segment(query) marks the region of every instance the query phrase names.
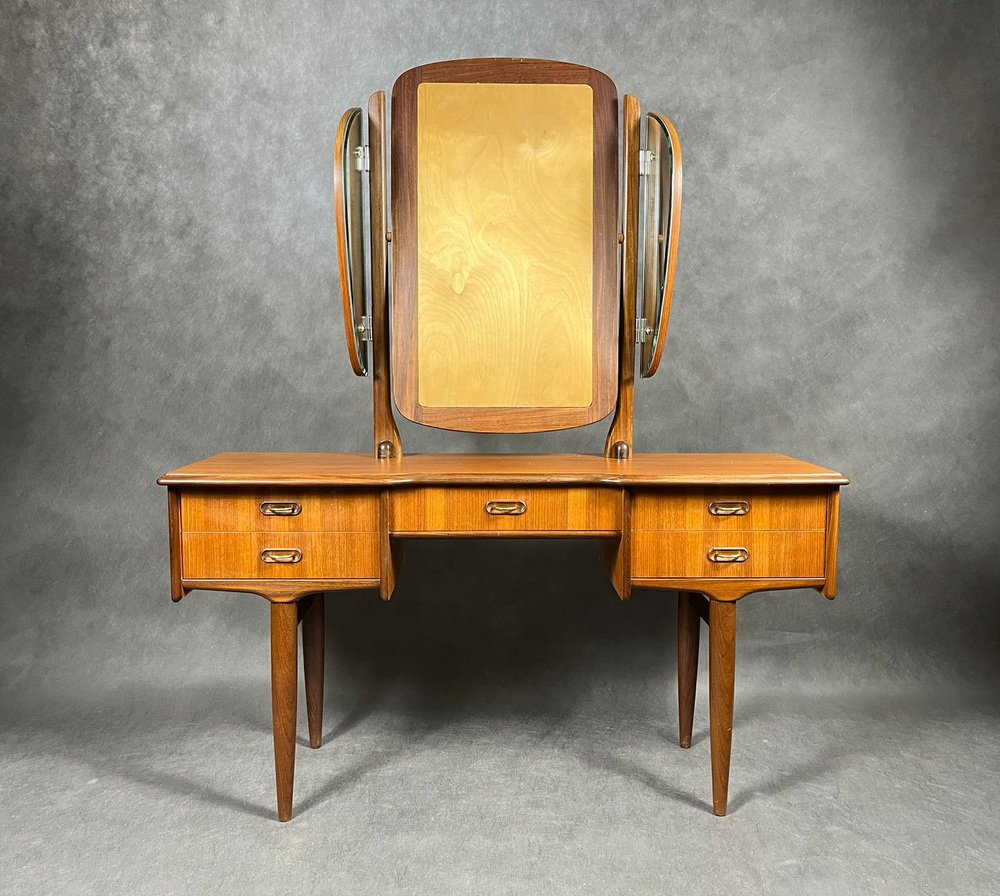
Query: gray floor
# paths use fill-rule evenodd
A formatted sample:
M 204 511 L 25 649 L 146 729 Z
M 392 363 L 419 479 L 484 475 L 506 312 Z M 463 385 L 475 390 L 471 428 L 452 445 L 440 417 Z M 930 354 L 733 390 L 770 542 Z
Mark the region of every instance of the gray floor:
M 0 834 L 3 893 L 436 893 L 705 893 L 884 894 L 997 893 L 999 839 L 997 708 L 968 695 L 829 689 L 789 694 L 756 680 L 750 669 L 738 686 L 730 817 L 711 815 L 706 693 L 700 691 L 693 749 L 676 748 L 674 694 L 663 694 L 661 715 L 612 678 L 597 678 L 593 692 L 566 709 L 549 681 L 537 689 L 485 686 L 436 695 L 399 682 L 367 696 L 330 692 L 324 747 L 311 752 L 300 738 L 294 820 L 284 825 L 274 822 L 268 692 L 265 678 L 196 679 L 179 671 L 177 680 L 112 689 L 84 688 L 86 698 L 36 697 L 21 706 L 8 693 L 0 745 Z

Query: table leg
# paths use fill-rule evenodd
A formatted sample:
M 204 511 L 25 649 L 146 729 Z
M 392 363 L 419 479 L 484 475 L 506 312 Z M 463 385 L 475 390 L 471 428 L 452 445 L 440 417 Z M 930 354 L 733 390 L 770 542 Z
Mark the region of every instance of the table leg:
M 700 634 L 701 619 L 694 602 L 702 599 L 699 595 L 682 591 L 678 595 L 678 638 L 677 651 L 678 673 L 679 735 L 679 743 L 682 748 L 690 748 L 691 744 L 697 682 Z
M 302 628 L 303 662 L 310 747 L 319 748 L 322 742 L 325 654 L 325 593 L 316 593 L 305 600 L 302 613 Z
M 297 672 L 298 608 L 294 602 L 271 604 L 271 670 L 273 731 L 278 817 L 280 821 L 289 821 L 292 815 L 297 707 Z
M 734 602 L 711 600 L 709 607 L 709 668 L 711 764 L 713 784 L 713 811 L 716 816 L 725 816 L 727 811 L 732 735 L 735 676 L 736 630 L 736 606 Z

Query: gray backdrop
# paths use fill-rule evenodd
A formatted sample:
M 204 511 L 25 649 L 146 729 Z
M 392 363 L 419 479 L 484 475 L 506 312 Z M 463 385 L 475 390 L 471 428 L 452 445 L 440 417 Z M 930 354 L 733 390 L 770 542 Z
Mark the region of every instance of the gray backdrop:
M 879 694 L 980 691 L 994 708 L 1000 650 L 997 337 L 1000 287 L 1000 69 L 997 3 L 743 2 L 497 3 L 3 2 L 0 20 L 3 375 L 0 707 L 8 732 L 75 712 L 88 721 L 129 705 L 135 713 L 112 727 L 156 729 L 185 700 L 194 727 L 220 704 L 246 706 L 266 738 L 266 605 L 256 597 L 194 593 L 176 608 L 169 603 L 164 491 L 153 483 L 162 472 L 222 450 L 369 451 L 371 382 L 352 377 L 341 332 L 331 189 L 332 138 L 340 114 L 414 65 L 446 58 L 517 55 L 569 60 L 596 67 L 677 124 L 685 151 L 685 205 L 674 310 L 662 373 L 637 387 L 637 451 L 779 451 L 843 471 L 854 483 L 843 492 L 840 599 L 830 604 L 812 591 L 755 596 L 740 604 L 740 693 Z M 441 700 L 449 713 L 568 713 L 606 690 L 673 730 L 674 595 L 643 590 L 619 604 L 589 542 L 415 543 L 395 599 L 385 607 L 371 590 L 328 598 L 330 725 L 395 693 L 411 715 Z M 498 439 L 403 427 L 406 450 L 601 451 L 606 424 L 571 433 Z M 262 771 L 261 812 L 269 811 L 267 750 L 246 761 Z M 699 799 L 707 801 L 707 754 L 697 759 Z M 238 737 L 217 749 L 239 756 Z M 99 747 L 76 745 L 81 762 Z M 184 799 L 184 767 L 173 782 Z

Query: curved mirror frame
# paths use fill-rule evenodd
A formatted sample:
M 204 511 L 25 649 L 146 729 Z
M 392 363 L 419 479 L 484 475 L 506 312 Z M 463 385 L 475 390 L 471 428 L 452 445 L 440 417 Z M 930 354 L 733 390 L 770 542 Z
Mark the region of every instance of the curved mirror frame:
M 516 58 L 452 60 L 413 68 L 397 78 L 392 91 L 392 389 L 398 411 L 410 421 L 437 428 L 471 432 L 535 432 L 575 428 L 601 420 L 614 410 L 618 383 L 620 293 L 618 287 L 618 102 L 614 82 L 596 70 L 568 63 Z
M 368 360 L 366 347 L 369 328 L 366 320 L 368 299 L 365 282 L 364 215 L 364 190 L 365 148 L 362 137 L 363 114 L 361 108 L 351 108 L 342 116 L 335 140 L 333 174 L 340 282 L 347 346 L 352 368 L 357 376 L 366 376 L 368 372 Z
M 681 206 L 682 178 L 682 159 L 680 143 L 675 127 L 669 118 L 650 112 L 646 117 L 645 167 L 642 220 L 644 233 L 642 238 L 643 252 L 642 292 L 640 302 L 641 316 L 645 321 L 645 332 L 641 333 L 640 372 L 644 379 L 655 374 L 661 361 L 667 333 L 677 259 Z

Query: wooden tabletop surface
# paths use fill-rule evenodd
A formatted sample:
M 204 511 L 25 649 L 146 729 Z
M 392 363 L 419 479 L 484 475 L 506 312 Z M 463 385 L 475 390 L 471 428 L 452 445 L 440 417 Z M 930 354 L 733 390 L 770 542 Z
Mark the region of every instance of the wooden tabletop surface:
M 533 484 L 684 485 L 845 485 L 849 481 L 839 473 L 780 454 L 638 454 L 627 460 L 615 460 L 596 455 L 564 454 L 560 455 L 416 454 L 393 460 L 379 460 L 365 454 L 304 453 L 300 452 L 247 453 L 222 453 L 177 469 L 157 479 L 162 486 L 262 486 L 275 484 L 293 486 L 386 486 L 414 484 Z

